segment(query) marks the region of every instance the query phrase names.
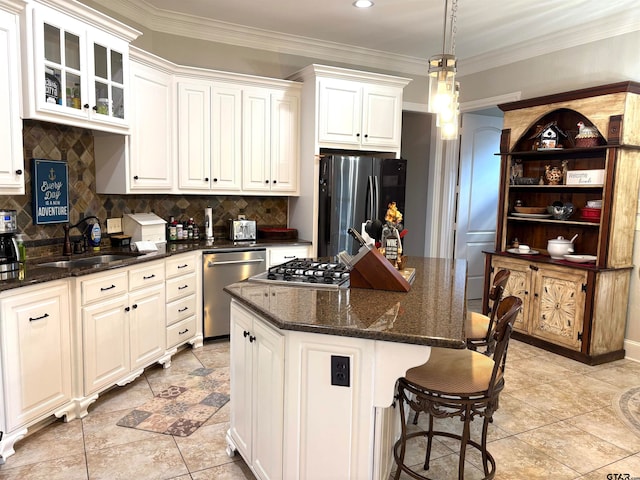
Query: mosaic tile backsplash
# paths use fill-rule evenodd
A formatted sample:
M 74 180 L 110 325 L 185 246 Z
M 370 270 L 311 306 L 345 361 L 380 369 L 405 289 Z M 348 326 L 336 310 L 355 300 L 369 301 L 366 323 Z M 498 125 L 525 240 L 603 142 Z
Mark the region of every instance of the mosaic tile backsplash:
M 287 197 L 192 195 L 105 195 L 96 193 L 95 178 L 94 145 L 92 131 L 85 129 L 25 119 L 23 126 L 23 143 L 25 163 L 25 195 L 0 195 L 0 209 L 10 209 L 18 211 L 18 229 L 24 234 L 26 247 L 40 247 L 36 257 L 46 253 L 46 246 L 52 247 L 52 251 L 58 253 L 59 247 L 53 247 L 61 243 L 64 235 L 62 224 L 34 225 L 33 216 L 31 173 L 31 158 L 38 158 L 64 161 L 68 162 L 70 223 L 74 224 L 86 216 L 94 215 L 101 219 L 101 225 L 106 231 L 106 218 L 122 217 L 125 213 L 153 212 L 167 220 L 171 215 L 178 219 L 187 219 L 191 216 L 198 225 L 204 224 L 204 209 L 208 206 L 213 207 L 214 231 L 217 236 L 226 235 L 226 223 L 229 218 L 236 218 L 240 213 L 257 222 L 259 226 L 283 227 L 287 225 Z

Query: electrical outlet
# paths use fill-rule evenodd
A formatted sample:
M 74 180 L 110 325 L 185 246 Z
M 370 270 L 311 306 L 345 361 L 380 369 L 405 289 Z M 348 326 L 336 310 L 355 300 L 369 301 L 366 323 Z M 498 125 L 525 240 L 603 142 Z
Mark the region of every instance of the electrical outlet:
M 331 385 L 350 387 L 350 357 L 331 355 Z
M 113 218 L 107 219 L 107 234 L 119 233 L 123 231 L 122 228 L 122 219 L 121 217 L 119 218 Z

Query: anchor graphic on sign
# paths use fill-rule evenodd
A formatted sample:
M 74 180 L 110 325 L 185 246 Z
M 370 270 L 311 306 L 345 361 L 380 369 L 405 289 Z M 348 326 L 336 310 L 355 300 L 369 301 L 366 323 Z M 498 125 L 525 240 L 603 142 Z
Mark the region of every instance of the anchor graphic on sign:
M 52 182 L 53 181 L 57 178 L 56 177 L 54 168 L 51 168 L 49 172 L 49 178 Z

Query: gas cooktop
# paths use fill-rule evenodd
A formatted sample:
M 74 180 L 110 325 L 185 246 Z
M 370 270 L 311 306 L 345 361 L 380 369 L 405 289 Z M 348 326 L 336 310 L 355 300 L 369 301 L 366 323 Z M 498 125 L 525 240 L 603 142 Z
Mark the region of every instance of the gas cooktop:
M 350 268 L 343 264 L 336 262 L 327 262 L 310 259 L 300 259 L 296 258 L 282 264 L 270 267 L 267 271 L 249 278 L 249 281 L 264 282 L 297 286 L 308 286 L 318 288 L 346 288 L 349 284 L 349 274 Z

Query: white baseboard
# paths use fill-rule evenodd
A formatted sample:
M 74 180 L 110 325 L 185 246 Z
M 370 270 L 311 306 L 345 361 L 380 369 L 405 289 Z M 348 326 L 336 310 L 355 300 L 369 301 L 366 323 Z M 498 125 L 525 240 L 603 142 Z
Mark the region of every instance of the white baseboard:
M 625 339 L 624 343 L 625 355 L 625 359 L 631 360 L 635 361 L 640 362 L 640 342 L 635 341 L 627 339 Z

